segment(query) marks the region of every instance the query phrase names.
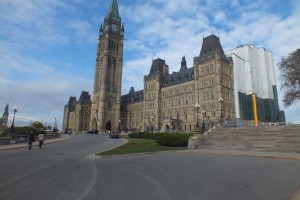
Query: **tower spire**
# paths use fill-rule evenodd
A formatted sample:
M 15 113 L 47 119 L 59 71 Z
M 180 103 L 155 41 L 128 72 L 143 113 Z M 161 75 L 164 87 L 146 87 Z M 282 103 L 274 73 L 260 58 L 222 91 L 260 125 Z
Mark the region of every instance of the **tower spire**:
M 118 3 L 118 1 L 116 0 L 111 0 L 109 8 L 107 15 L 106 19 L 107 17 L 107 19 L 110 18 L 115 20 L 119 22 L 121 21 L 121 18 L 119 14 Z
M 9 112 L 8 109 L 9 111 L 9 103 L 7 103 L 5 109 L 4 114 L 3 115 L 7 114 L 8 116 Z
M 187 66 L 185 56 L 182 57 L 182 58 L 180 71 L 188 69 L 187 68 Z

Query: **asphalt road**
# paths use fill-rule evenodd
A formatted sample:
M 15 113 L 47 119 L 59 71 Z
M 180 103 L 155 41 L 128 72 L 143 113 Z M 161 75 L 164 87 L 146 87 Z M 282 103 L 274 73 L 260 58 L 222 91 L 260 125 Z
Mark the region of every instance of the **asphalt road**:
M 300 160 L 292 160 L 246 157 L 206 155 L 186 152 L 168 152 L 152 154 L 135 155 L 108 157 L 93 157 L 93 153 L 116 146 L 122 143 L 122 139 L 110 139 L 105 135 L 83 135 L 71 137 L 68 141 L 44 146 L 42 150 L 36 148 L 31 151 L 20 149 L 0 152 L 0 170 L 1 174 L 0 185 L 0 200 L 18 199 L 27 200 L 43 199 L 68 200 L 85 199 L 118 200 L 122 199 L 135 200 L 166 200 L 170 199 L 179 200 L 258 200 L 288 200 L 290 196 L 300 188 Z

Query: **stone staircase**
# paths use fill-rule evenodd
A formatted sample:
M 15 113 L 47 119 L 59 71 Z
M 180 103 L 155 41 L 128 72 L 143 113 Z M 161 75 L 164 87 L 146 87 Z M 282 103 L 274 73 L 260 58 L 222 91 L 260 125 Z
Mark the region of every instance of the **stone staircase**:
M 204 144 L 198 146 L 198 149 L 202 149 L 235 150 L 259 151 L 278 152 L 287 152 L 300 153 L 300 126 L 294 125 L 292 126 L 276 126 L 254 127 L 232 128 L 222 128 L 216 129 L 215 133 L 211 135 L 206 138 Z

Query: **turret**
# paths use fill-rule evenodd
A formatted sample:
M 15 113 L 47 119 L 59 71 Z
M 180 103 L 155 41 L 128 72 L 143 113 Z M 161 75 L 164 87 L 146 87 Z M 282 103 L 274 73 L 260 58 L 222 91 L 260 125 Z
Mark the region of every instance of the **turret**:
M 185 56 L 182 57 L 182 58 L 180 71 L 188 69 L 187 68 L 187 66 Z
M 111 0 L 110 6 L 108 12 L 106 19 L 110 19 L 108 18 L 115 20 L 119 22 L 121 22 L 121 18 L 119 14 L 118 3 L 118 1 L 116 0 Z
M 103 31 L 102 23 L 99 30 L 99 35 L 101 35 L 101 34 Z

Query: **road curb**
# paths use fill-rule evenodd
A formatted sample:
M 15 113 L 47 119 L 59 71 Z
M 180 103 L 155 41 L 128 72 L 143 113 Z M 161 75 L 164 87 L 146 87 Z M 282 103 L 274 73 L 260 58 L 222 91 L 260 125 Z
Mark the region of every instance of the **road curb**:
M 212 155 L 231 156 L 248 157 L 263 158 L 272 159 L 291 160 L 300 160 L 300 154 L 296 153 L 275 152 L 252 151 L 245 151 L 225 150 L 221 150 L 203 149 L 190 149 L 186 152 L 201 154 L 205 155 Z
M 19 144 L 13 144 L 0 146 L 0 151 L 4 151 L 11 150 L 15 149 L 28 148 L 28 143 L 21 143 Z M 68 135 L 65 136 L 60 138 L 50 139 L 46 140 L 46 144 L 45 142 L 44 145 L 55 143 L 62 142 L 67 140 L 70 139 L 70 136 Z M 40 144 L 37 142 L 35 142 L 31 145 L 33 146 L 37 146 Z
M 107 157 L 109 156 L 105 156 L 97 155 L 95 154 L 100 154 L 100 153 L 108 151 L 114 149 L 123 145 L 129 142 L 128 141 L 128 140 L 123 138 L 119 138 L 123 140 L 123 143 L 115 147 L 113 147 L 109 149 L 95 153 L 94 152 L 93 157 L 98 158 L 98 159 L 103 157 Z

